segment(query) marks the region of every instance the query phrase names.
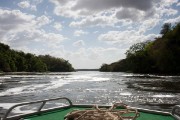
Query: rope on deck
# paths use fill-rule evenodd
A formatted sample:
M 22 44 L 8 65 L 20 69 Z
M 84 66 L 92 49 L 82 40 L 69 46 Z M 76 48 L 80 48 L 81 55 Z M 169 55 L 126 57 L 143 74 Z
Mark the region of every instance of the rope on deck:
M 94 109 L 79 110 L 75 110 L 67 114 L 64 118 L 66 120 L 136 120 L 136 118 L 140 116 L 139 112 L 135 109 L 130 107 L 125 104 L 121 103 L 114 103 L 116 104 L 112 104 L 114 105 L 108 109 L 106 108 L 100 108 L 96 105 L 92 108 Z M 114 109 L 118 107 L 122 107 L 125 109 Z

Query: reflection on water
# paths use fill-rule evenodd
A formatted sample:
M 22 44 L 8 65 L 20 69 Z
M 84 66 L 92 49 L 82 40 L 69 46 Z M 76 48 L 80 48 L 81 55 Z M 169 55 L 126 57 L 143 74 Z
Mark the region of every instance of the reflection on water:
M 49 73 L 43 74 L 39 73 L 27 74 L 19 74 L 0 75 L 0 116 L 2 116 L 3 112 L 12 105 L 17 103 L 45 99 L 59 97 L 67 97 L 71 99 L 73 103 L 84 104 L 110 104 L 121 101 L 132 106 L 137 107 L 159 110 L 166 111 L 170 111 L 175 104 L 180 104 L 180 76 L 165 76 L 145 75 L 139 74 L 119 73 L 115 73 L 107 72 L 109 73 L 97 72 L 75 72 L 71 73 Z
M 180 77 L 174 76 L 176 77 L 168 76 L 170 77 L 166 76 L 154 76 L 156 77 L 152 76 L 153 77 L 149 76 L 148 77 L 146 76 L 134 76 L 130 78 L 132 78 L 135 77 L 133 78 L 135 79 L 131 79 L 126 82 L 126 83 L 128 86 L 128 88 L 133 88 L 139 90 L 148 91 L 165 92 L 180 93 Z M 139 79 L 136 79 L 137 78 Z

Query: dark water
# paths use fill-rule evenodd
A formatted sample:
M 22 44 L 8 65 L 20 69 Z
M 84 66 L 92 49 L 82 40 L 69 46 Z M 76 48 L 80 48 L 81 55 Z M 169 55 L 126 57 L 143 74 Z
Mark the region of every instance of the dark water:
M 180 103 L 180 76 L 161 76 L 138 74 L 121 73 L 117 73 L 89 72 L 73 72 L 71 73 L 56 73 L 38 74 L 38 73 L 23 75 L 0 75 L 0 116 L 3 115 L 7 108 L 17 103 L 38 100 L 60 97 L 67 97 L 71 99 L 73 103 L 84 104 L 110 104 L 121 101 L 131 106 L 144 108 L 156 110 L 166 111 L 170 112 L 173 106 Z

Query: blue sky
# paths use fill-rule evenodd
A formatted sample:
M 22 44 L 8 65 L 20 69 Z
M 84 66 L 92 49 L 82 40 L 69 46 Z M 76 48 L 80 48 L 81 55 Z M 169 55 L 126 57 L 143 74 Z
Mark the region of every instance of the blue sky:
M 110 63 L 125 58 L 125 52 L 131 45 L 148 40 L 152 40 L 156 37 L 160 36 L 159 32 L 163 24 L 168 22 L 174 24 L 180 21 L 180 0 L 0 0 L 0 42 L 7 44 L 14 49 L 32 53 L 38 55 L 42 54 L 43 55 L 48 54 L 52 56 L 63 58 L 67 60 L 72 64 L 74 68 L 99 68 L 104 63 Z

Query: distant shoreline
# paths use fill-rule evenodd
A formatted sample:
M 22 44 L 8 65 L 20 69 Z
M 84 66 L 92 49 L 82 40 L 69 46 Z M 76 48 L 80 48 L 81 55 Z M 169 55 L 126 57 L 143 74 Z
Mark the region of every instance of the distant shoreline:
M 99 69 L 75 69 L 75 71 L 99 71 Z

